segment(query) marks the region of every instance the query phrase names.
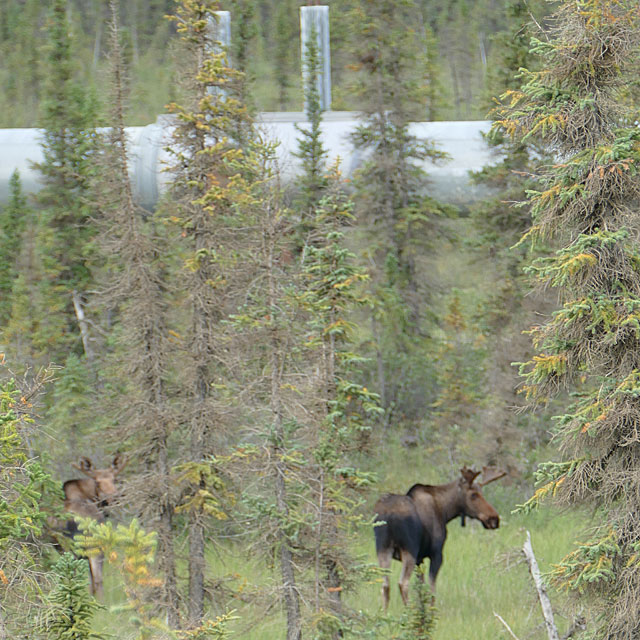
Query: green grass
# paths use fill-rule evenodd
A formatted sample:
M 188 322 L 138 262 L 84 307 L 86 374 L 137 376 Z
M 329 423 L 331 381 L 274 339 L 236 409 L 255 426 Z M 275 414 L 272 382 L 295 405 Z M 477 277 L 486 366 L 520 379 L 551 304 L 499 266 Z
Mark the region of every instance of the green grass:
M 443 564 L 437 583 L 437 624 L 434 640 L 498 640 L 510 637 L 493 612 L 503 617 L 521 640 L 544 640 L 546 636 L 536 592 L 521 550 L 528 530 L 541 571 L 546 571 L 566 554 L 587 523 L 586 516 L 578 512 L 560 513 L 549 506 L 528 515 L 512 515 L 511 511 L 531 494 L 532 487 L 499 481 L 486 487 L 484 494 L 501 514 L 501 527 L 494 531 L 484 530 L 478 522 L 467 520 L 467 526 L 463 529 L 458 518 L 449 524 Z M 248 548 L 242 544 L 228 545 L 219 540 L 213 540 L 209 561 L 209 579 L 221 586 L 214 596 L 220 600 L 224 591 L 228 597 L 224 611 L 234 610 L 239 619 L 233 623 L 234 638 L 253 640 L 282 640 L 285 636 L 285 620 L 275 597 L 279 587 L 277 568 L 268 568 L 269 552 L 264 549 Z M 385 492 L 405 492 L 414 482 L 435 483 L 447 482 L 457 475 L 445 451 L 418 447 L 407 449 L 387 440 L 385 446 L 374 446 L 372 450 L 381 452 L 380 456 L 363 458 L 359 463 L 365 470 L 378 470 L 378 484 L 370 490 L 364 510 L 368 515 L 378 495 Z M 97 629 L 116 634 L 119 640 L 132 637 L 135 627 L 130 621 L 131 613 L 122 609 L 125 597 L 116 577 L 107 566 L 105 570 L 106 610 L 97 615 Z M 361 585 L 355 593 L 344 594 L 350 608 L 374 615 L 381 611 L 380 582 Z M 403 610 L 397 585 L 401 563 L 393 561 L 392 565 L 390 615 L 399 616 Z M 372 531 L 366 530 L 358 538 L 355 551 L 371 563 L 376 562 Z M 562 611 L 564 596 L 551 590 L 550 596 L 557 611 Z M 570 622 L 559 616 L 556 621 L 561 635 Z M 187 573 L 183 563 L 179 568 L 182 577 Z M 220 614 L 223 610 L 213 610 L 211 615 Z
M 525 516 L 511 514 L 513 491 L 495 486 L 486 490 L 487 497 L 498 507 L 502 517 L 500 529 L 493 531 L 484 530 L 476 521 L 468 521 L 464 529 L 457 518 L 449 524 L 444 563 L 438 578 L 437 593 L 437 610 L 438 620 L 434 640 L 497 640 L 510 637 L 493 612 L 505 619 L 519 639 L 544 640 L 546 635 L 536 593 L 521 551 L 528 529 L 531 533 L 534 548 L 541 571 L 546 571 L 566 553 L 579 534 L 582 518 L 576 513 L 560 514 L 549 507 Z M 212 579 L 226 578 L 225 583 L 231 591 L 240 591 L 240 596 L 229 600 L 227 610 L 234 609 L 239 619 L 232 625 L 236 639 L 279 640 L 285 637 L 285 622 L 274 595 L 278 588 L 278 575 L 265 567 L 265 556 L 254 550 L 249 553 L 238 544 L 227 552 L 218 550 L 210 556 L 210 575 Z M 107 609 L 97 615 L 97 627 L 122 639 L 133 636 L 135 628 L 130 613 L 123 609 L 124 596 L 116 578 L 107 567 L 106 574 Z M 362 584 L 357 592 L 346 595 L 348 606 L 372 615 L 381 611 L 380 583 Z M 399 616 L 403 609 L 397 586 L 400 563 L 393 561 L 391 577 L 391 602 L 389 614 Z M 375 563 L 373 535 L 364 531 L 358 542 L 358 549 L 370 562 Z M 563 597 L 554 591 L 549 592 L 556 610 L 562 610 Z M 562 635 L 569 622 L 559 615 L 556 622 Z

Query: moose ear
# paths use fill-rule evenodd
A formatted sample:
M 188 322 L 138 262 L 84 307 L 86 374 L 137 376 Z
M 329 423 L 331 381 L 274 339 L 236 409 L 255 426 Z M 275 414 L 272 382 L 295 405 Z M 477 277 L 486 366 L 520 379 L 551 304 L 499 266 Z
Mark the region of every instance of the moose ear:
M 118 453 L 115 456 L 112 462 L 111 466 L 114 471 L 116 475 L 122 471 L 126 466 L 128 462 L 128 458 L 122 454 Z
M 80 457 L 78 464 L 72 463 L 72 466 L 88 476 L 93 477 L 93 465 L 91 461 L 88 457 Z

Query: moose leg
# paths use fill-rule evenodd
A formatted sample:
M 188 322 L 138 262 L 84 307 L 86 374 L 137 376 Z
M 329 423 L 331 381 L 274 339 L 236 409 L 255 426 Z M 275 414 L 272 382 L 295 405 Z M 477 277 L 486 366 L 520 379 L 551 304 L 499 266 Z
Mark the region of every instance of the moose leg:
M 399 588 L 401 596 L 405 605 L 408 605 L 409 588 L 410 578 L 416 564 L 414 556 L 408 550 L 401 550 L 401 556 L 402 568 L 399 580 Z
M 431 557 L 429 573 L 429 578 L 431 589 L 433 594 L 435 594 L 435 588 L 436 578 L 443 561 L 442 550 L 436 552 L 435 551 Z
M 383 569 L 389 570 L 391 565 L 392 557 L 392 549 L 390 548 L 378 552 L 378 560 L 379 566 Z M 389 602 L 390 589 L 389 582 L 389 576 L 388 572 L 383 576 L 382 595 L 383 607 L 386 612 Z
M 103 564 L 104 558 L 102 554 L 95 556 L 88 557 L 90 577 L 90 592 L 98 599 L 102 599 L 103 595 L 103 580 L 102 576 L 103 570 Z

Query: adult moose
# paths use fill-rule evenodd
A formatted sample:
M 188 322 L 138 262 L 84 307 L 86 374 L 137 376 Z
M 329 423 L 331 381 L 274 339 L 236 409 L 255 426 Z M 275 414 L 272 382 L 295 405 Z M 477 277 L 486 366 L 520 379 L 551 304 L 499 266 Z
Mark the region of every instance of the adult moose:
M 399 580 L 399 587 L 403 602 L 407 604 L 410 577 L 416 565 L 420 565 L 426 557 L 430 559 L 429 579 L 432 589 L 435 593 L 435 581 L 443 560 L 442 552 L 447 533 L 446 526 L 449 521 L 459 516 L 464 527 L 466 517 L 478 519 L 487 530 L 499 528 L 499 516 L 495 509 L 486 501 L 480 490 L 481 487 L 503 476 L 506 472 L 483 467 L 483 482 L 473 482 L 480 473 L 464 466 L 460 471 L 461 477 L 451 483 L 437 486 L 414 484 L 405 495 L 387 494 L 379 499 L 374 507 L 376 524 L 374 530 L 378 562 L 381 568 L 389 569 L 392 558 L 402 561 L 402 568 Z M 385 575 L 382 588 L 383 605 L 386 611 L 389 601 L 389 576 Z
M 68 480 L 62 485 L 65 496 L 64 508 L 66 512 L 79 516 L 91 518 L 100 523 L 104 522 L 107 516 L 107 509 L 117 495 L 116 478 L 126 464 L 126 459 L 120 454 L 116 454 L 109 468 L 95 469 L 90 459 L 86 457 L 81 457 L 78 464 L 71 465 L 87 477 Z M 91 593 L 101 599 L 103 593 L 103 587 L 102 574 L 104 558 L 101 554 L 97 556 L 89 556 L 90 588 Z M 78 524 L 71 518 L 67 523 L 67 533 L 72 536 L 78 533 Z

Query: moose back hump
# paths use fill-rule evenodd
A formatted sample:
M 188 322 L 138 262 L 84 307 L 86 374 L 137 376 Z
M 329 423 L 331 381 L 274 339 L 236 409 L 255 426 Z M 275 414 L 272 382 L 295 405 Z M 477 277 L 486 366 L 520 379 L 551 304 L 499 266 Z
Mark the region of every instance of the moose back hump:
M 405 495 L 385 494 L 375 504 L 374 531 L 378 561 L 381 568 L 389 569 L 393 558 L 403 563 L 399 581 L 399 588 L 403 602 L 407 603 L 410 577 L 416 565 L 420 565 L 428 557 L 430 561 L 429 577 L 432 590 L 435 591 L 436 578 L 443 561 L 442 551 L 446 538 L 446 524 L 454 518 L 460 516 L 464 527 L 464 517 L 478 519 L 486 529 L 496 529 L 499 525 L 499 515 L 481 494 L 481 487 L 505 475 L 505 472 L 486 467 L 483 470 L 483 482 L 475 483 L 475 479 L 480 473 L 463 466 L 460 479 L 444 485 L 430 485 L 414 484 Z M 387 609 L 389 600 L 389 575 L 384 575 L 382 590 L 383 607 Z

